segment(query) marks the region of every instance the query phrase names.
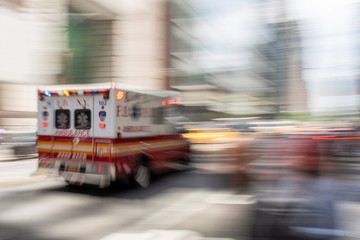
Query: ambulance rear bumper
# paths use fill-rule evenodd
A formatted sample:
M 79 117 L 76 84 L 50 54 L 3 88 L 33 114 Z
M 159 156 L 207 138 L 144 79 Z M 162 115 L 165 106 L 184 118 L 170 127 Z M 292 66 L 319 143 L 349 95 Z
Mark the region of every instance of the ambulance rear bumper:
M 86 171 L 83 172 L 79 171 L 68 171 L 61 166 L 64 165 L 64 162 L 58 161 L 54 161 L 44 165 L 43 163 L 39 164 L 38 168 L 36 172 L 38 174 L 44 174 L 54 176 L 59 176 L 66 182 L 73 185 L 81 185 L 85 184 L 94 185 L 101 187 L 106 187 L 110 185 L 113 179 L 115 181 L 115 168 L 112 166 L 103 166 L 102 169 L 106 169 L 106 171 L 99 173 L 90 172 Z M 91 166 L 91 164 L 88 165 Z
M 111 178 L 110 174 L 102 174 L 80 173 L 62 171 L 58 171 L 60 170 L 54 168 L 52 169 L 47 169 L 39 168 L 36 172 L 36 174 L 40 174 L 52 176 L 56 177 L 60 177 L 66 182 L 73 185 L 83 185 L 85 184 L 94 185 L 98 186 L 102 188 L 105 187 L 110 186 L 111 182 Z
M 99 186 L 100 188 L 107 187 L 111 185 L 111 178 L 109 174 L 105 175 L 106 174 L 97 174 L 83 173 L 63 172 L 59 172 L 60 178 L 61 176 L 64 180 L 66 182 L 73 185 L 81 185 L 86 184 Z

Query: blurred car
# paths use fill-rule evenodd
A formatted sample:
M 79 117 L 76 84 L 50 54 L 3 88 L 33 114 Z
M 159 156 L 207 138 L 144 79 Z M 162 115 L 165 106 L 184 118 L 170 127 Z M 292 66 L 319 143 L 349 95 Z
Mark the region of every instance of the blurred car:
M 14 150 L 14 154 L 18 156 L 23 156 L 32 154 L 36 154 L 36 131 L 34 130 L 7 130 L 1 129 L 0 132 L 0 144 L 2 148 L 10 148 Z
M 258 152 L 260 153 L 260 157 L 248 164 L 247 171 L 252 180 L 256 182 L 259 181 L 275 181 L 285 176 L 291 176 L 304 173 L 302 172 L 311 172 L 315 173 L 320 171 L 321 147 L 322 141 L 321 136 L 314 137 L 295 134 L 287 135 L 289 134 L 276 134 L 262 139 L 261 146 L 258 146 Z

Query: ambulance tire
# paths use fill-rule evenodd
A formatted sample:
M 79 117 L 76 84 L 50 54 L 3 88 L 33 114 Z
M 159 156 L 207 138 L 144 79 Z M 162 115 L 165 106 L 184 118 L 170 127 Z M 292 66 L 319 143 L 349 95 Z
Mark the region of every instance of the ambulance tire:
M 134 183 L 138 186 L 142 188 L 146 188 L 150 185 L 151 177 L 151 172 L 146 160 L 146 158 L 142 157 L 138 160 L 136 172 L 134 176 L 133 177 Z
M 182 159 L 181 158 L 179 163 L 184 166 L 189 166 L 190 164 L 190 160 L 191 162 L 190 157 L 187 153 Z

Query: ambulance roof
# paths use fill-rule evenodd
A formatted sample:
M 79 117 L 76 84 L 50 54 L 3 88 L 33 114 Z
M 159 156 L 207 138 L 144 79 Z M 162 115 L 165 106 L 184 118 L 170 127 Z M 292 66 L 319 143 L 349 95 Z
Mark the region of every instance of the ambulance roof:
M 90 90 L 98 90 L 109 89 L 113 88 L 122 90 L 135 92 L 143 94 L 151 95 L 161 97 L 165 97 L 175 95 L 179 93 L 178 91 L 161 90 L 146 88 L 138 86 L 131 85 L 120 83 L 92 83 L 88 84 L 76 84 L 58 85 L 54 85 L 44 86 L 39 88 L 40 91 L 48 91 L 53 92 L 65 90 L 79 90 L 83 91 Z

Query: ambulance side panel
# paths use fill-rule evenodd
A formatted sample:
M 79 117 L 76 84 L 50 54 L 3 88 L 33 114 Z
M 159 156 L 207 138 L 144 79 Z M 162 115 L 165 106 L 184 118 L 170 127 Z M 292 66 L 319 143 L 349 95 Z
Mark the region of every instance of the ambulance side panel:
M 165 125 L 163 121 L 162 100 L 160 97 L 152 96 L 129 91 L 124 91 L 125 97 L 121 100 L 116 100 L 116 125 L 115 127 L 117 131 L 121 136 L 121 138 L 148 137 L 161 135 L 169 133 L 169 129 L 167 125 Z
M 162 104 L 163 99 L 160 97 L 123 91 L 125 94 L 123 100 L 116 100 L 116 128 L 121 137 L 116 142 L 114 146 L 114 154 L 117 159 L 117 165 L 120 165 L 125 173 L 131 172 L 134 168 L 137 160 L 144 154 L 147 158 L 150 168 L 155 172 L 161 172 L 173 168 L 173 164 L 182 159 L 186 158 L 189 153 L 187 148 L 188 144 L 185 139 L 181 139 L 180 135 L 174 133 L 170 126 L 165 120 L 165 108 Z

